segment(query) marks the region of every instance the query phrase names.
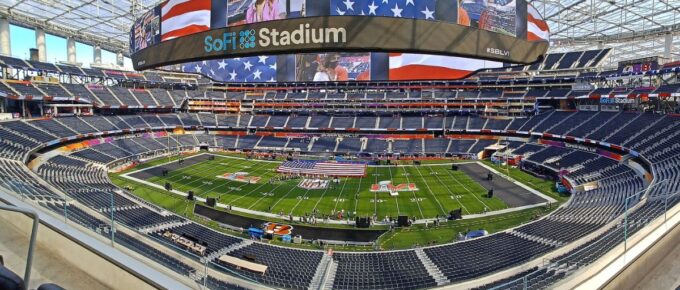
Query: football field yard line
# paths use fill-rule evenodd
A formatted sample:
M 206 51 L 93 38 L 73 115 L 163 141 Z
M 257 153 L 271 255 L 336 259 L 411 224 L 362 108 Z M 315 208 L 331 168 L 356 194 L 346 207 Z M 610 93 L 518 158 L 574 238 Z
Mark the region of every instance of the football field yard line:
M 265 185 L 264 181 L 263 183 L 259 185 L 256 189 L 254 189 L 247 193 L 238 197 L 231 202 L 235 202 L 244 197 L 248 196 L 253 192 Z M 227 180 L 225 179 L 227 182 L 223 184 L 212 189 L 210 190 L 215 190 L 227 185 L 229 185 L 232 183 L 236 183 L 236 181 L 231 180 Z M 253 173 L 257 173 L 261 169 L 270 165 L 264 162 L 261 163 L 263 164 L 256 169 L 253 169 Z M 250 183 L 246 183 L 238 182 L 241 183 L 240 185 L 235 187 L 236 188 L 241 189 L 245 186 L 249 184 Z M 228 194 L 234 191 L 233 186 L 231 186 L 233 187 L 226 192 L 222 194 L 220 194 L 220 196 Z M 267 172 L 263 172 L 263 176 L 265 173 Z
M 195 166 L 198 168 L 200 168 L 210 164 L 209 160 L 205 160 L 193 165 L 176 169 L 169 173 L 166 179 L 173 179 L 177 176 L 184 173 L 184 170 Z M 178 160 L 174 160 L 158 166 L 162 166 L 178 162 Z M 200 154 L 198 155 L 192 156 L 188 158 L 185 158 L 184 160 L 196 157 L 196 158 L 201 156 L 205 154 Z
M 361 186 L 364 179 L 363 175 L 360 179 L 359 184 L 355 193 L 354 198 L 354 211 L 356 214 L 358 207 L 359 197 L 361 189 Z M 375 212 L 374 213 L 375 215 Z
M 446 212 L 440 201 L 436 198 L 436 196 L 425 179 L 425 178 L 419 168 L 418 166 L 414 167 L 418 173 L 421 177 L 431 195 L 432 195 L 439 206 L 443 214 L 446 216 L 447 213 Z M 456 198 L 456 199 L 463 209 L 467 211 L 467 210 L 463 204 Z
M 375 214 L 377 218 L 377 193 L 374 193 L 374 216 Z
M 208 194 L 216 189 L 224 186 L 229 185 L 232 183 L 238 183 L 241 185 L 237 188 L 241 188 L 248 183 L 240 182 L 239 182 L 232 180 L 219 178 L 215 175 L 214 177 L 212 172 L 210 174 L 205 176 L 205 178 L 211 178 L 215 179 L 216 178 L 219 180 L 226 181 L 226 183 L 223 183 L 217 186 L 215 186 L 207 190 Z M 226 168 L 230 168 L 233 166 L 239 166 L 243 163 L 238 163 L 240 164 L 228 165 L 221 165 L 220 163 L 220 166 L 214 169 L 209 171 L 210 172 L 219 171 L 223 171 L 226 166 Z M 263 164 L 253 170 L 253 173 L 257 172 L 262 168 L 269 164 L 267 164 L 263 162 Z M 236 173 L 234 172 L 229 172 L 232 173 Z M 250 171 L 248 174 L 250 175 Z M 246 161 L 248 160 L 243 160 Z
M 210 164 L 203 162 L 204 163 L 197 164 L 196 173 L 195 172 L 197 178 L 187 183 L 181 182 L 187 179 L 184 178 L 189 175 L 186 171 L 186 168 L 177 169 L 175 176 L 170 178 L 166 178 L 161 176 L 157 176 L 160 180 L 161 183 L 166 182 L 172 183 L 174 188 L 176 186 L 176 190 L 187 191 L 193 189 L 190 185 L 192 181 L 196 181 L 202 179 L 203 174 L 208 171 L 209 171 L 211 167 Z
M 340 192 L 336 198 L 336 201 L 333 210 L 333 212 L 336 212 L 337 208 L 337 206 L 344 192 L 346 186 L 349 181 L 349 180 L 345 182 L 344 181 Z
M 192 166 L 180 168 L 177 169 L 168 174 L 168 176 L 156 176 L 154 177 L 158 178 L 163 181 L 170 182 L 178 182 L 182 180 L 183 180 L 186 175 L 185 169 L 196 166 L 197 173 L 202 173 L 206 171 L 210 168 L 209 164 L 206 162 L 202 162 Z M 182 184 L 179 186 L 185 185 L 187 184 Z
M 361 177 L 357 180 L 344 178 L 342 186 L 328 187 L 322 190 L 302 189 L 293 184 L 300 180 L 289 180 L 273 183 L 266 182 L 257 184 L 245 183 L 234 180 L 218 178 L 224 173 L 247 172 L 252 176 L 260 177 L 264 180 L 269 180 L 279 175 L 274 169 L 281 162 L 263 162 L 259 160 L 214 155 L 217 160 L 205 160 L 190 166 L 176 169 L 172 178 L 156 176 L 155 183 L 161 184 L 166 180 L 177 184 L 177 189 L 184 192 L 193 191 L 199 197 L 216 197 L 225 204 L 252 210 L 266 210 L 268 204 L 272 204 L 271 209 L 282 204 L 284 212 L 297 213 L 296 210 L 314 210 L 325 213 L 335 213 L 339 208 L 352 209 L 359 215 L 391 216 L 398 215 L 418 216 L 423 219 L 438 212 L 446 215 L 446 208 L 458 205 L 468 214 L 480 211 L 480 205 L 492 211 L 499 207 L 494 203 L 486 202 L 476 195 L 483 187 L 477 187 L 473 180 L 468 181 L 464 176 L 459 176 L 448 171 L 444 174 L 439 166 L 426 165 L 431 176 L 426 176 L 418 166 L 393 166 L 369 167 L 367 177 Z M 424 183 L 424 193 L 413 191 L 394 197 L 394 205 L 388 199 L 381 199 L 382 195 L 378 192 L 370 192 L 372 181 L 378 182 L 383 179 L 387 180 L 388 175 L 393 184 L 410 183 Z M 439 199 L 440 194 L 443 198 L 448 193 L 453 197 L 451 201 Z M 293 194 L 301 196 L 296 201 L 290 198 Z M 472 194 L 474 198 L 467 198 L 463 193 Z M 193 179 L 183 179 L 183 176 L 191 176 Z M 417 206 L 413 208 L 409 201 L 414 202 Z M 416 171 L 406 170 L 413 167 Z M 411 182 L 411 173 L 415 174 Z M 369 203 L 373 203 L 372 210 Z M 332 192 L 339 189 L 338 193 Z
M 236 183 L 236 181 L 225 179 L 219 179 L 211 172 L 222 171 L 225 169 L 219 166 L 203 172 L 204 174 L 202 179 L 206 179 L 211 178 L 215 181 L 222 181 L 217 185 L 212 187 L 207 190 L 203 190 L 203 185 L 189 189 L 192 190 L 200 190 L 206 195 L 213 193 L 213 191 L 219 188 L 229 185 L 232 183 Z M 239 166 L 245 163 L 240 163 L 238 164 L 234 164 L 234 166 Z M 242 183 L 242 185 L 236 188 L 241 188 L 247 183 Z M 259 166 L 258 169 L 263 167 L 267 163 L 263 163 L 263 165 Z M 224 167 L 232 168 L 232 164 Z M 230 191 L 223 193 L 226 194 L 232 192 Z M 206 172 L 211 174 L 205 174 Z M 190 182 L 190 184 L 194 182 Z M 207 162 L 210 163 L 212 162 Z
M 499 199 L 487 199 L 482 196 L 485 190 L 483 183 L 477 182 L 477 175 L 468 175 L 466 171 L 452 172 L 439 164 L 419 166 L 369 166 L 366 175 L 358 178 L 340 178 L 343 186 L 333 183 L 322 189 L 307 189 L 299 188 L 301 178 L 288 179 L 274 170 L 282 162 L 264 161 L 215 155 L 216 160 L 196 159 L 197 163 L 176 169 L 168 176 L 161 178 L 157 168 L 147 181 L 160 190 L 165 181 L 170 181 L 177 185 L 175 194 L 186 196 L 188 190 L 193 190 L 196 196 L 202 200 L 208 197 L 217 197 L 222 206 L 233 206 L 236 211 L 267 216 L 275 212 L 277 217 L 292 215 L 296 218 L 312 212 L 325 215 L 340 212 L 339 208 L 348 212 L 353 208 L 354 216 L 373 216 L 379 221 L 384 217 L 393 217 L 397 215 L 405 215 L 418 219 L 426 219 L 438 213 L 447 215 L 446 209 L 461 207 L 467 216 L 479 216 L 484 207 L 495 213 L 502 213 L 510 209 Z M 423 187 L 409 194 L 405 191 L 394 198 L 395 204 L 383 193 L 370 191 L 372 184 L 389 179 L 396 185 L 413 183 Z M 248 173 L 249 177 L 261 177 L 257 183 L 240 182 L 241 180 L 219 178 L 225 173 L 242 172 Z M 121 176 L 137 182 L 145 183 L 124 174 Z M 168 165 L 177 166 L 174 160 L 157 166 Z M 419 169 L 426 166 L 430 174 L 426 175 Z M 151 166 L 137 171 L 148 170 Z M 520 210 L 525 208 L 513 208 L 512 210 Z M 466 194 L 473 194 L 472 199 Z M 414 180 L 409 179 L 413 173 Z M 415 202 L 417 209 L 411 205 Z
M 327 186 L 323 192 L 321 196 L 317 201 L 312 209 L 312 211 L 313 213 L 316 209 L 319 203 L 323 198 L 328 191 L 328 190 L 330 187 L 331 186 Z M 303 201 L 305 196 L 312 190 L 308 190 L 303 197 L 295 206 L 292 210 L 295 210 L 299 204 L 299 203 Z
M 271 165 L 271 163 L 223 156 L 213 154 L 213 156 L 223 159 L 221 160 L 207 160 L 198 164 L 184 168 L 178 169 L 177 175 L 187 174 L 186 170 L 194 170 L 199 167 L 209 166 L 211 169 L 201 170 L 198 175 L 202 177 L 189 183 L 178 186 L 178 189 L 181 189 L 189 191 L 197 191 L 197 196 L 208 196 L 211 194 L 216 193 L 220 199 L 225 195 L 232 193 L 233 189 L 225 193 L 215 192 L 220 188 L 229 186 L 237 182 L 232 180 L 222 179 L 218 179 L 215 174 L 226 169 L 237 169 L 234 167 L 239 167 L 238 170 L 242 170 L 242 166 L 247 164 L 250 162 L 256 163 L 257 162 L 261 164 L 252 171 L 257 172 L 268 165 Z M 186 189 L 188 185 L 207 178 L 212 178 L 212 181 L 219 184 L 208 189 L 204 189 L 205 184 L 197 187 L 190 187 Z M 233 164 L 217 166 L 214 162 L 223 162 L 225 159 L 239 160 Z M 237 187 L 241 188 L 247 184 L 244 183 Z
M 256 205 L 263 199 L 269 196 L 265 195 L 263 195 L 263 196 L 249 206 L 248 209 L 250 209 Z M 270 192 L 274 192 L 275 191 L 280 187 L 285 184 L 287 183 L 285 182 L 280 182 L 280 183 L 276 185 L 273 189 L 270 190 Z M 264 183 L 252 191 L 257 191 L 265 185 Z M 232 201 L 235 202 L 242 197 L 242 196 Z
M 472 195 L 481 203 L 482 203 L 487 210 L 491 210 L 488 205 L 481 200 L 465 185 L 455 178 L 451 172 L 447 171 L 446 171 L 449 176 L 460 185 L 467 191 Z
M 216 165 L 209 161 L 205 162 L 191 166 L 179 169 L 180 173 L 187 174 L 186 170 L 192 169 L 190 170 L 192 171 L 196 170 L 195 174 L 191 174 L 199 177 L 187 183 L 182 184 L 180 187 L 186 187 L 190 186 L 196 182 L 202 181 L 206 179 L 213 179 L 217 176 L 209 177 L 213 174 L 205 174 L 207 173 L 215 171 L 215 167 Z M 199 166 L 200 167 L 204 167 L 204 165 L 207 165 L 207 169 L 201 170 L 197 170 Z M 191 191 L 197 188 L 200 189 L 204 186 L 201 185 L 197 187 L 190 188 Z M 234 164 L 235 166 L 245 164 L 245 162 L 239 162 L 238 164 Z M 196 166 L 196 168 L 193 167 Z
M 384 199 L 381 197 L 379 192 L 376 192 L 375 200 L 376 208 L 376 213 L 378 217 L 382 217 L 391 216 L 391 211 L 394 211 L 394 206 L 390 205 L 390 196 Z M 378 184 L 384 178 L 386 178 L 389 173 L 385 172 L 385 168 L 379 168 L 378 172 L 375 176 L 375 184 Z M 370 188 L 370 184 L 369 186 L 368 188 Z
M 353 208 L 355 190 L 359 185 L 360 178 L 358 177 L 356 178 L 347 178 L 341 189 L 341 193 L 340 194 L 335 201 L 337 201 L 333 204 L 329 204 L 328 209 L 333 211 L 331 212 L 343 211 L 347 213 L 352 213 Z
M 394 198 L 398 215 L 401 215 L 401 210 L 400 212 L 399 204 L 397 196 L 394 196 Z M 394 178 L 392 174 L 391 167 L 388 167 L 388 171 L 390 176 L 390 181 L 394 180 Z
M 296 186 L 292 186 L 290 190 L 282 197 L 277 200 L 271 207 L 273 209 L 285 198 L 291 193 L 289 192 L 291 192 L 296 189 Z
M 264 210 L 265 206 L 270 211 L 274 212 L 274 208 L 281 200 L 285 200 L 285 198 L 290 192 L 294 192 L 297 188 L 295 184 L 291 184 L 290 180 L 286 181 L 283 181 L 275 186 L 276 190 L 275 192 L 273 188 L 269 188 L 269 192 L 273 195 L 267 196 L 258 203 L 253 203 L 249 206 L 252 208 L 261 208 Z M 283 211 L 280 211 L 283 216 Z
M 374 215 L 378 216 L 378 199 L 377 192 L 373 192 L 374 198 L 373 196 L 374 210 Z M 376 169 L 372 176 L 375 177 L 375 184 L 378 184 L 378 177 L 381 175 L 377 169 Z
M 329 183 L 319 199 L 317 201 L 315 205 L 314 206 L 313 211 L 317 209 L 317 207 L 321 201 L 324 197 L 330 187 L 330 183 L 333 182 L 329 180 Z M 344 188 L 344 185 L 343 186 Z
M 302 196 L 298 196 L 298 200 L 288 214 L 293 215 L 293 212 L 297 206 L 301 203 L 308 194 L 310 191 L 309 189 L 305 189 L 305 191 L 303 195 Z M 294 186 L 293 188 L 295 188 Z
M 160 176 L 161 180 L 173 182 L 177 182 L 182 180 L 187 174 L 186 170 L 191 169 L 197 171 L 193 174 L 200 178 L 193 180 L 188 183 L 184 183 L 179 186 L 181 187 L 185 187 L 196 182 L 200 180 L 205 179 L 205 172 L 211 171 L 214 164 L 208 160 L 186 167 L 179 168 L 175 170 L 166 177 Z M 182 178 L 175 179 L 180 176 Z M 241 163 L 240 161 L 239 165 L 246 162 Z
M 435 176 L 435 177 L 442 186 L 443 187 L 453 196 L 455 200 L 459 202 L 462 206 L 463 203 L 459 200 L 458 195 L 452 191 L 451 190 L 441 179 L 438 175 L 438 172 L 434 171 L 431 167 L 430 170 L 431 174 Z M 455 181 L 461 186 L 464 187 L 464 185 L 456 180 L 454 175 L 453 177 L 447 170 L 447 174 Z M 470 214 L 472 213 L 463 206 L 464 209 Z M 473 195 L 475 194 L 471 193 L 469 190 L 467 191 Z
M 425 217 L 421 208 L 420 203 L 416 194 L 415 191 L 411 191 L 411 192 L 418 207 L 418 209 L 421 215 L 422 216 L 420 217 L 424 219 Z M 406 177 L 407 183 L 407 187 L 408 189 L 408 185 L 411 183 L 410 180 L 408 170 L 407 172 L 406 167 L 402 167 L 402 168 L 404 172 L 404 176 Z

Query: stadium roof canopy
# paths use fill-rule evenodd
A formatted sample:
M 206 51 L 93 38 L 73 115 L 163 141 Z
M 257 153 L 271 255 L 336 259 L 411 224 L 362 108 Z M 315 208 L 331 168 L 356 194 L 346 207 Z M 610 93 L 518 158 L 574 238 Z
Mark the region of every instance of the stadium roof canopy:
M 652 56 L 663 56 L 667 32 L 674 36 L 671 58 L 680 59 L 680 1 L 674 0 L 535 0 L 530 1 L 547 20 L 551 29 L 552 51 L 566 51 L 578 49 L 591 49 L 601 47 L 614 47 L 613 52 L 609 61 L 613 66 L 617 61 Z
M 23 24 L 30 27 L 42 27 L 46 32 L 67 37 L 71 36 L 80 41 L 92 44 L 99 44 L 102 48 L 114 51 L 122 51 L 127 54 L 129 43 L 129 31 L 134 19 L 162 1 L 158 0 L 0 0 L 0 15 L 6 17 L 16 24 Z
M 612 65 L 620 60 L 651 56 L 663 56 L 666 33 L 676 34 L 673 40 L 673 53 L 680 53 L 680 0 L 529 0 L 548 21 L 552 31 L 553 51 L 565 51 L 577 49 L 591 49 L 601 47 L 615 47 L 610 59 Z M 0 16 L 8 17 L 13 22 L 32 27 L 43 27 L 46 32 L 63 36 L 72 36 L 83 42 L 100 45 L 106 50 L 128 52 L 128 33 L 134 19 L 162 1 L 158 0 L 0 0 Z M 674 58 L 678 59 L 680 55 L 676 54 Z

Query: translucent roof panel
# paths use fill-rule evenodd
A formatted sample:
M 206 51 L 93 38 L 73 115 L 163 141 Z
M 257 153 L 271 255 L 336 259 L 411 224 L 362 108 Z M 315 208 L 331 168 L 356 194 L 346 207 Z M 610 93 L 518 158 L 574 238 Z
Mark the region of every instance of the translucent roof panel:
M 610 47 L 614 48 L 609 60 L 613 64 L 618 61 L 651 56 L 663 56 L 666 34 L 673 35 L 671 52 L 680 52 L 680 1 L 675 0 L 534 0 L 529 2 L 545 17 L 550 27 L 552 44 L 551 51 L 567 51 L 579 49 L 592 49 L 600 47 Z
M 102 47 L 110 50 L 128 52 L 129 38 L 129 30 L 135 18 L 161 2 L 156 0 L 23 0 L 0 0 L 0 14 L 7 16 L 12 22 L 29 26 L 43 26 L 46 32 L 63 36 L 72 36 L 81 41 L 93 44 L 101 44 Z
M 596 39 L 605 36 L 614 36 L 629 33 L 639 33 L 652 30 L 663 29 L 671 29 L 673 25 L 680 24 L 680 1 L 646 0 L 611 0 L 607 1 L 597 0 L 536 0 L 530 2 L 548 20 L 553 39 Z
M 666 33 L 674 34 L 673 49 L 675 53 L 680 52 L 677 39 L 680 39 L 680 0 L 528 0 L 545 17 L 551 28 L 552 51 L 567 51 L 577 49 L 588 49 L 602 47 L 613 47 L 611 62 L 621 60 L 663 54 Z M 128 33 L 134 19 L 163 1 L 160 0 L 0 0 L 0 14 L 9 18 L 14 23 L 42 27 L 49 33 L 64 36 L 72 36 L 82 42 L 101 45 L 106 50 L 128 52 Z

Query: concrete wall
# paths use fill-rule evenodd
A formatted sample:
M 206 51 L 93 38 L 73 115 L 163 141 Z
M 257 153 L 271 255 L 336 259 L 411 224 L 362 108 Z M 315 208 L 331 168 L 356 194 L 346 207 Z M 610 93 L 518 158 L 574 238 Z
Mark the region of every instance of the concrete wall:
M 668 235 L 666 234 L 680 224 L 680 204 L 668 210 L 666 221 L 664 215 L 649 223 L 634 235 L 628 239 L 628 247 L 626 252 L 623 244 L 616 246 L 606 254 L 593 263 L 576 271 L 567 279 L 553 287 L 560 290 L 582 289 L 587 290 L 604 288 L 616 279 L 626 277 L 620 275 L 640 257 L 653 247 L 660 241 Z M 638 280 L 648 272 L 648 270 L 642 273 L 637 273 L 633 274 Z
M 86 273 L 92 278 L 104 286 L 113 289 L 157 289 L 155 287 L 99 255 L 46 226 L 41 224 L 39 228 L 36 242 L 36 246 L 41 250 L 45 250 L 49 251 L 50 256 L 57 258 L 64 264 L 64 269 L 74 268 Z M 0 211 L 0 225 L 8 230 L 12 230 L 20 233 L 24 233 L 27 239 L 30 234 L 30 230 L 32 226 L 32 219 L 21 214 Z M 59 275 L 67 275 L 72 274 L 68 271 L 59 271 L 59 269 L 53 269 Z M 23 254 L 24 259 L 28 245 L 16 250 Z M 18 271 L 14 269 L 23 278 L 23 268 Z M 64 277 L 64 279 L 77 279 L 77 277 Z M 37 288 L 38 285 L 31 284 L 30 288 Z M 35 260 L 41 258 L 36 255 Z
M 643 278 L 649 275 L 653 275 L 659 263 L 665 259 L 676 247 L 680 242 L 680 226 L 675 226 L 672 230 L 667 233 L 666 236 L 659 241 L 638 258 L 630 265 L 625 269 L 616 277 L 611 280 L 603 289 L 619 290 L 636 289 L 640 289 L 639 284 Z M 654 286 L 654 289 L 665 289 L 661 284 L 667 284 L 663 281 L 657 280 L 658 284 Z M 676 273 L 676 277 L 664 277 L 666 278 L 673 279 L 672 284 L 680 273 Z

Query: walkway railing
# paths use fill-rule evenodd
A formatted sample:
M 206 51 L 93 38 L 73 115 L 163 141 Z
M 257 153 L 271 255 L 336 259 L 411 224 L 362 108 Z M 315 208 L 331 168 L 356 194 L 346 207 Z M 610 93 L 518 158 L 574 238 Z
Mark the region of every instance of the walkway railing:
M 18 207 L 5 205 L 0 205 L 0 211 L 6 211 L 20 213 L 28 216 L 33 219 L 31 234 L 29 244 L 27 256 L 25 271 L 23 280 L 25 289 L 29 289 L 30 278 L 31 274 L 32 264 L 35 247 L 35 243 L 37 235 L 38 230 L 39 218 L 38 213 L 32 210 L 28 209 L 23 209 Z
M 668 220 L 668 211 L 680 202 L 680 191 L 663 195 L 663 200 L 658 199 L 650 200 L 643 196 L 647 189 L 626 197 L 626 207 L 623 220 L 611 228 L 603 235 L 592 240 L 571 252 L 551 259 L 535 270 L 512 280 L 497 285 L 489 284 L 488 289 L 528 289 L 535 288 L 539 282 L 543 286 L 547 286 L 560 280 L 550 278 L 561 273 L 566 276 L 593 263 L 620 245 L 624 244 L 623 252 L 619 256 L 626 255 L 630 249 L 628 242 L 631 236 L 643 229 L 653 222 L 662 218 L 664 225 Z M 672 186 L 664 182 L 660 182 L 653 185 L 662 188 Z M 640 200 L 647 202 L 641 206 L 632 206 Z M 637 212 L 638 216 L 631 216 Z

